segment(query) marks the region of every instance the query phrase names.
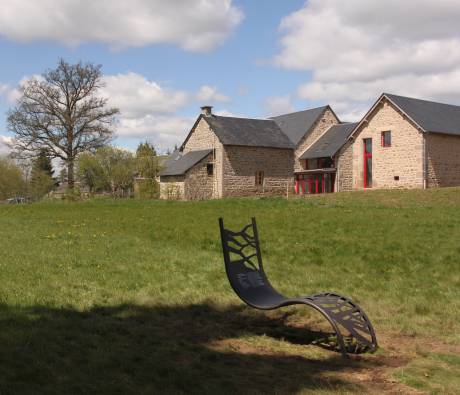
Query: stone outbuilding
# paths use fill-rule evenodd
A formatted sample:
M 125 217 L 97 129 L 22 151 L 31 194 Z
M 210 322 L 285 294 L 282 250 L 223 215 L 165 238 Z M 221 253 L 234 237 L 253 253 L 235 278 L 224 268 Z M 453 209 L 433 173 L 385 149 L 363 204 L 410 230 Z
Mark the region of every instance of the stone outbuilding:
M 160 196 L 165 199 L 185 199 L 189 200 L 204 199 L 211 199 L 213 196 L 213 170 L 214 164 L 213 149 L 206 149 L 204 150 L 197 150 L 184 153 L 178 150 L 173 153 L 165 164 L 160 176 Z

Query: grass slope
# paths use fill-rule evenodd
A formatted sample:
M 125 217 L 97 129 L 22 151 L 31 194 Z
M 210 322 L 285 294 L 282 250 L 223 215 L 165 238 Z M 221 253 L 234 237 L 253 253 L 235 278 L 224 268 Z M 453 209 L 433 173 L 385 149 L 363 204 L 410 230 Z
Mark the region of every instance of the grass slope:
M 340 393 L 420 390 L 447 393 L 458 386 L 458 358 L 451 357 L 460 350 L 459 296 L 460 274 L 460 188 L 423 191 L 374 191 L 367 193 L 334 194 L 288 201 L 281 199 L 241 199 L 201 202 L 153 202 L 97 200 L 81 203 L 46 203 L 23 206 L 0 206 L 0 393 L 237 393 Z M 311 344 L 327 327 L 316 313 L 303 308 L 263 313 L 244 307 L 229 288 L 223 269 L 217 218 L 223 215 L 229 228 L 238 228 L 257 216 L 266 270 L 274 285 L 289 296 L 331 290 L 351 296 L 368 312 L 383 348 L 375 354 L 342 361 L 338 355 Z M 443 378 L 429 385 L 426 374 L 436 364 L 436 377 Z

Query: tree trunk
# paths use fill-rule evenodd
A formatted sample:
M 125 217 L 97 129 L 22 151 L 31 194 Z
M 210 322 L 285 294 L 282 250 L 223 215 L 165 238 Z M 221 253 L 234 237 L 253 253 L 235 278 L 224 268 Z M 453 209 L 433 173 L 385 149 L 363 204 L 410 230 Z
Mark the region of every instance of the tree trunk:
M 71 190 L 75 189 L 74 188 L 74 162 L 73 160 L 69 160 L 67 163 L 67 169 L 68 187 Z

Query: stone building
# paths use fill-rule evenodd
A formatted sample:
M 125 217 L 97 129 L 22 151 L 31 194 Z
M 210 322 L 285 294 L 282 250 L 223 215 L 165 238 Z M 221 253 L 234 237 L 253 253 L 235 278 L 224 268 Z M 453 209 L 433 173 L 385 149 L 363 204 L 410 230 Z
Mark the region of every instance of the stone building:
M 359 123 L 350 136 L 350 142 L 344 150 L 348 152 L 347 157 L 352 157 L 347 163 L 348 169 L 352 174 L 352 184 L 350 189 L 377 188 L 420 188 L 460 186 L 460 106 L 439 103 L 383 93 Z
M 178 151 L 173 154 L 160 174 L 160 194 L 162 198 L 197 199 L 222 198 L 232 196 L 248 196 L 260 194 L 282 194 L 292 185 L 294 162 L 294 145 L 273 120 L 238 118 L 213 115 L 210 106 L 202 107 L 202 113 L 198 118 Z
M 383 93 L 359 123 L 342 123 L 330 106 L 326 106 L 265 119 L 255 119 L 228 117 L 214 115 L 209 106 L 202 107 L 202 111 L 179 150 L 171 155 L 160 175 L 160 185 L 161 197 L 167 199 L 203 199 L 264 194 L 285 194 L 287 189 L 298 194 L 310 194 L 371 188 L 422 188 L 460 185 L 460 107 Z

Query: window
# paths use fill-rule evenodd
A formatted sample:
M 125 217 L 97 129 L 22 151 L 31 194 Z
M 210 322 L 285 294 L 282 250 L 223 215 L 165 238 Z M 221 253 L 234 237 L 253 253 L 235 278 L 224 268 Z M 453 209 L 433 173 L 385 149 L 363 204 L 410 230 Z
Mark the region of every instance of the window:
M 207 166 L 207 172 L 208 176 L 212 176 L 213 174 L 213 163 L 208 163 Z
M 255 185 L 257 186 L 261 186 L 263 185 L 264 177 L 264 172 L 262 171 L 256 171 L 255 178 Z
M 333 168 L 335 166 L 335 162 L 333 158 L 326 158 L 325 161 L 325 167 L 328 168 Z
M 391 131 L 383 131 L 381 134 L 381 146 L 384 147 L 391 147 Z

